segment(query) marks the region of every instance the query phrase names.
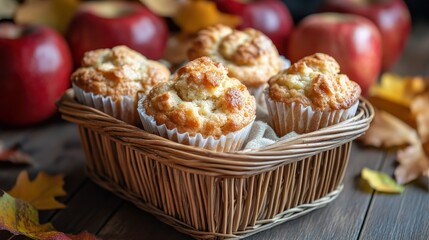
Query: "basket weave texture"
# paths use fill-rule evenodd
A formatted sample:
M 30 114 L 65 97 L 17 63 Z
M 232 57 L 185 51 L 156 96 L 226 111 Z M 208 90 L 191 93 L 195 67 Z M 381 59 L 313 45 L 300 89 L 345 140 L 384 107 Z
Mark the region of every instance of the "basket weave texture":
M 96 183 L 129 201 L 180 231 L 199 239 L 216 239 L 243 238 L 295 218 L 324 206 L 336 198 L 342 189 L 342 181 L 349 158 L 352 140 L 360 136 L 367 130 L 374 114 L 373 107 L 362 97 L 355 117 L 335 125 L 309 133 L 296 136 L 256 150 L 248 150 L 229 153 L 216 152 L 180 144 L 146 132 L 139 128 L 125 123 L 95 109 L 75 102 L 73 90 L 68 90 L 59 102 L 59 109 L 64 119 L 78 124 L 82 143 L 87 161 L 87 173 Z

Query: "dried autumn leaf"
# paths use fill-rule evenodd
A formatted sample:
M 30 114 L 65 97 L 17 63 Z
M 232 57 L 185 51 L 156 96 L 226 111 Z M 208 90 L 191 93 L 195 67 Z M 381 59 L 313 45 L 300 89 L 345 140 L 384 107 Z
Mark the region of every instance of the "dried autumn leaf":
M 406 123 L 415 128 L 416 128 L 416 124 L 414 116 L 411 114 L 410 105 L 414 98 L 416 96 L 422 93 L 426 90 L 427 86 L 425 79 L 419 76 L 401 76 L 390 73 L 384 73 L 381 78 L 380 84 L 374 86 L 369 90 L 368 100 L 377 108 L 388 112 L 394 115 Z
M 86 232 L 83 232 L 77 235 L 70 235 L 59 232 L 49 223 L 43 224 L 39 224 L 39 218 L 37 209 L 29 203 L 13 197 L 0 189 L 0 230 L 5 230 L 15 235 L 23 235 L 33 239 L 46 240 L 75 240 L 79 239 L 92 240 L 98 239 L 93 235 Z
M 235 27 L 239 24 L 240 20 L 238 16 L 222 13 L 218 11 L 214 2 L 203 0 L 197 1 L 189 1 L 185 4 L 181 5 L 177 13 L 173 18 L 173 21 L 181 28 L 182 32 L 186 34 L 190 34 L 194 33 L 203 28 L 216 24 L 223 24 L 231 27 Z
M 66 194 L 63 188 L 64 182 L 63 175 L 50 176 L 43 172 L 39 172 L 35 179 L 30 182 L 28 174 L 26 171 L 22 171 L 18 176 L 17 181 L 15 185 L 8 193 L 13 196 L 20 199 L 25 201 L 31 204 L 40 210 L 47 210 L 54 209 L 63 208 L 66 206 L 54 199 L 59 196 L 65 196 Z
M 28 155 L 24 153 L 19 150 L 19 145 L 16 144 L 9 148 L 6 148 L 0 141 L 0 162 L 9 162 L 13 164 L 32 164 L 32 158 Z
M 178 11 L 181 5 L 184 4 L 190 0 L 155 0 L 157 1 L 149 0 L 140 0 L 143 4 L 153 12 L 158 15 L 165 17 L 171 17 L 175 15 Z
M 402 150 L 399 150 L 397 154 L 397 161 L 399 162 L 399 166 L 395 170 L 395 177 L 400 184 L 404 184 L 416 179 L 424 173 L 422 172 L 429 171 L 429 161 L 421 144 L 414 144 Z
M 419 96 L 415 97 L 412 101 L 410 106 L 412 114 L 414 115 L 416 120 L 417 126 L 417 130 L 419 134 L 420 138 L 422 142 L 427 142 L 429 139 L 429 107 L 428 109 L 429 103 L 429 93 L 426 93 Z
M 409 106 L 413 98 L 417 95 L 425 91 L 426 87 L 426 84 L 423 78 L 418 76 L 413 76 L 405 77 L 397 75 L 390 73 L 384 73 L 381 78 L 380 84 L 373 86 L 370 90 L 370 95 L 380 97 L 405 106 Z
M 364 144 L 369 145 L 376 147 L 393 147 L 416 144 L 420 142 L 416 131 L 412 128 L 394 116 L 382 110 L 378 110 L 375 115 L 373 120 L 369 128 L 365 134 L 358 139 L 364 143 Z
M 51 224 L 46 224 L 40 225 L 38 217 L 38 211 L 31 205 L 19 199 L 16 199 L 1 190 L 0 191 L 0 209 L 2 214 L 0 214 L 0 229 L 8 231 L 15 235 L 23 235 L 35 238 L 39 236 L 38 234 L 40 233 L 53 231 L 54 229 Z
M 398 184 L 389 176 L 387 174 L 372 170 L 367 168 L 363 168 L 361 174 L 362 178 L 368 182 L 371 187 L 372 188 L 377 191 L 387 193 L 401 193 L 404 191 L 404 187 Z
M 80 0 L 63 0 L 59 1 L 35 0 L 27 0 L 17 8 L 14 19 L 16 23 L 26 24 L 30 23 L 35 24 L 40 24 L 47 25 L 59 31 L 60 32 L 64 33 L 79 4 Z

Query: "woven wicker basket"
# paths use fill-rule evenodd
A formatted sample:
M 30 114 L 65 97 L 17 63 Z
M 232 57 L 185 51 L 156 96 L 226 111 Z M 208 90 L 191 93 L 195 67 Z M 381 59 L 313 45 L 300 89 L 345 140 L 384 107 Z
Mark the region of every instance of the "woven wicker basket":
M 348 162 L 352 141 L 366 131 L 374 114 L 373 108 L 366 100 L 362 99 L 356 116 L 340 124 L 278 142 L 258 150 L 229 153 L 219 153 L 179 144 L 149 133 L 107 115 L 93 108 L 79 104 L 74 100 L 73 93 L 70 89 L 59 102 L 59 109 L 64 119 L 78 124 L 82 143 L 87 159 L 87 173 L 98 184 L 123 198 L 132 202 L 138 207 L 154 215 L 159 219 L 180 231 L 199 239 L 213 239 L 242 238 L 298 217 L 323 206 L 335 199 L 342 189 L 342 181 Z

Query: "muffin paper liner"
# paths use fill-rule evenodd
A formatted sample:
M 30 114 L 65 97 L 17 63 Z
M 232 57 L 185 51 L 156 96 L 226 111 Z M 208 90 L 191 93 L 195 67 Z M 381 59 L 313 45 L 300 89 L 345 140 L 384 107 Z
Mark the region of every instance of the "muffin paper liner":
M 243 128 L 237 131 L 229 133 L 226 135 L 222 135 L 218 138 L 211 136 L 205 137 L 199 133 L 192 137 L 188 132 L 183 133 L 179 133 L 177 128 L 172 129 L 168 129 L 165 124 L 159 125 L 156 122 L 153 116 L 147 115 L 145 110 L 143 106 L 143 102 L 145 98 L 145 96 L 139 100 L 138 105 L 138 111 L 143 127 L 146 131 L 163 137 L 179 143 L 194 146 L 219 152 L 227 152 L 236 151 L 241 149 L 249 134 L 253 124 L 254 120 L 249 124 Z
M 288 104 L 281 102 L 277 102 L 271 99 L 265 90 L 265 97 L 268 108 L 269 116 L 269 122 L 272 127 L 279 137 L 283 136 L 293 131 L 299 134 L 315 131 L 322 128 L 330 126 L 345 120 L 354 116 L 358 108 L 359 100 L 348 109 L 330 110 L 329 111 L 313 110 L 312 107 L 302 105 L 302 104 L 293 102 Z
M 250 94 L 254 96 L 258 107 L 257 110 L 257 116 L 263 120 L 265 120 L 266 119 L 262 116 L 268 115 L 268 112 L 266 103 L 264 95 L 264 91 L 268 85 L 268 83 L 264 83 L 259 86 L 255 87 L 250 87 L 248 86 L 247 88 Z M 282 67 L 280 71 L 281 71 L 290 67 L 290 61 L 283 56 L 282 55 L 280 56 L 282 63 Z
M 258 87 L 247 87 L 249 93 L 255 97 L 257 109 L 256 107 L 256 119 L 259 120 L 266 122 L 268 121 L 267 115 L 268 117 L 268 112 L 266 103 L 264 95 L 264 90 L 268 85 L 266 82 Z
M 280 54 L 280 58 L 282 62 L 282 68 L 281 70 L 285 69 L 290 67 L 291 63 L 290 60 L 288 60 L 285 56 L 281 55 Z
M 140 123 L 136 107 L 137 105 L 134 97 L 130 96 L 121 96 L 119 100 L 115 102 L 112 97 L 108 96 L 99 95 L 85 91 L 74 84 L 72 84 L 76 97 L 79 102 L 84 104 L 95 108 L 120 120 L 133 125 L 140 126 Z

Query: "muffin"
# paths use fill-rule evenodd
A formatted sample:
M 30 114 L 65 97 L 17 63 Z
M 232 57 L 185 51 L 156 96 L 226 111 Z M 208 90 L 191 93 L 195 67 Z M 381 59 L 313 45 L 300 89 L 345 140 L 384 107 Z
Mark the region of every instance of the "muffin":
M 204 56 L 208 56 L 215 61 L 223 64 L 228 68 L 229 76 L 239 79 L 257 99 L 263 99 L 262 91 L 265 87 L 265 85 L 269 78 L 279 72 L 284 64 L 275 46 L 269 38 L 261 32 L 251 28 L 244 29 L 243 31 L 235 30 L 227 26 L 219 24 L 200 30 L 197 34 L 188 51 L 188 58 L 191 60 Z
M 270 123 L 278 135 L 282 136 L 292 131 L 299 133 L 304 133 L 314 131 L 334 124 L 345 120 L 355 115 L 357 108 L 361 91 L 360 87 L 356 82 L 352 81 L 345 75 L 340 73 L 340 66 L 331 56 L 321 53 L 317 53 L 313 55 L 305 57 L 292 65 L 291 67 L 280 72 L 271 78 L 268 82 L 269 86 L 266 92 L 266 97 L 269 114 L 271 118 Z
M 232 151 L 240 149 L 249 132 L 255 117 L 256 106 L 254 97 L 250 95 L 246 87 L 239 80 L 229 77 L 227 69 L 220 63 L 215 62 L 206 56 L 189 62 L 177 71 L 171 81 L 162 83 L 154 87 L 146 97 L 142 98 L 139 102 L 138 110 L 145 130 L 181 143 L 217 151 Z
M 84 56 L 81 66 L 72 74 L 71 79 L 74 91 L 79 102 L 98 109 L 112 116 L 130 124 L 137 125 L 140 123 L 137 111 L 137 103 L 139 98 L 149 93 L 152 87 L 159 83 L 168 81 L 171 72 L 163 65 L 155 61 L 149 60 L 139 53 L 124 46 L 118 46 L 111 49 L 101 49 L 87 52 Z

